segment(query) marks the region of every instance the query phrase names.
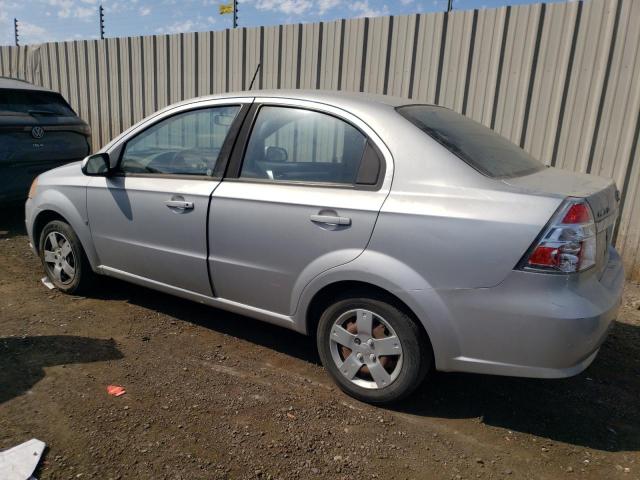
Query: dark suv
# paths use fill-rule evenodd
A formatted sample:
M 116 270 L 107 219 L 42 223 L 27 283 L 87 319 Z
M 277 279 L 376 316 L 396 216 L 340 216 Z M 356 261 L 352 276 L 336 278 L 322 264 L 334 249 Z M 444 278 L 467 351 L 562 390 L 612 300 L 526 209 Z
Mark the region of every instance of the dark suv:
M 0 202 L 14 201 L 26 198 L 28 189 L 33 179 L 42 172 L 64 164 L 82 159 L 90 153 L 90 126 L 77 116 L 61 94 L 31 84 L 22 80 L 0 77 Z

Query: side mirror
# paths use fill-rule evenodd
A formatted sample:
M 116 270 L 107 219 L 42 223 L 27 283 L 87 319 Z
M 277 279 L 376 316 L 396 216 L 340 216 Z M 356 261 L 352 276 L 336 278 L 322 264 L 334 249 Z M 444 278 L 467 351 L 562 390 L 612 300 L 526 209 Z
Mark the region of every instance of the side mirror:
M 110 156 L 106 153 L 98 153 L 89 156 L 84 159 L 82 163 L 82 171 L 84 175 L 91 176 L 103 176 L 105 177 L 110 175 L 112 171 L 110 164 Z
M 272 163 L 280 163 L 287 162 L 288 158 L 288 153 L 284 148 L 273 146 L 268 146 L 265 150 L 265 161 Z

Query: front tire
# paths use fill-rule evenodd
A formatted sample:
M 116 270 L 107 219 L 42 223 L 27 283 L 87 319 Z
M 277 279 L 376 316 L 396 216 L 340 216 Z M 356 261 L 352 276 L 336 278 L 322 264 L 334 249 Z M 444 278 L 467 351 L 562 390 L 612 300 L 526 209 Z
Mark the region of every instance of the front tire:
M 384 404 L 398 401 L 412 393 L 422 382 L 432 363 L 432 352 L 430 344 L 424 333 L 410 316 L 385 298 L 371 295 L 366 297 L 346 298 L 338 301 L 326 309 L 320 319 L 317 332 L 317 346 L 322 363 L 341 389 L 354 398 L 368 403 Z
M 48 278 L 58 290 L 68 294 L 75 294 L 88 290 L 93 280 L 93 272 L 80 242 L 70 225 L 60 220 L 55 220 L 46 224 L 41 233 L 39 241 L 39 250 L 40 258 Z

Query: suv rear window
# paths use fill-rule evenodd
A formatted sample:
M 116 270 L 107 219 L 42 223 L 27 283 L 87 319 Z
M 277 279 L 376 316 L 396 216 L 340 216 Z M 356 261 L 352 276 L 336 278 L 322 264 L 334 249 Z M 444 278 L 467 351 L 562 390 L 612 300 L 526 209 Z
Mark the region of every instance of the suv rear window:
M 478 171 L 492 178 L 501 178 L 527 175 L 543 169 L 544 165 L 536 160 L 521 148 L 488 128 L 453 111 L 439 106 L 421 105 L 409 105 L 396 108 L 398 112 L 409 121 Z
M 44 115 L 71 116 L 75 115 L 63 98 L 57 93 L 37 91 L 30 91 L 0 90 L 0 114 L 11 113 L 9 114 L 21 113 L 35 115 Z

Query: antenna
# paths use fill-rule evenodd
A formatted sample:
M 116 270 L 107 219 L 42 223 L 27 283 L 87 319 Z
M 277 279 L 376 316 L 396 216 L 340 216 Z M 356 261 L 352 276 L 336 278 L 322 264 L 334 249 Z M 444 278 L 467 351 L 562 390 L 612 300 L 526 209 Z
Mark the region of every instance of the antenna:
M 250 91 L 251 90 L 254 83 L 259 70 L 260 70 L 261 66 L 260 62 L 257 66 L 257 67 L 254 74 L 248 90 Z
M 104 40 L 104 10 L 102 4 L 100 4 L 99 9 L 99 18 L 100 34 L 100 38 Z
M 15 17 L 14 19 L 14 32 L 15 46 L 19 46 L 19 36 L 18 25 L 18 21 Z

